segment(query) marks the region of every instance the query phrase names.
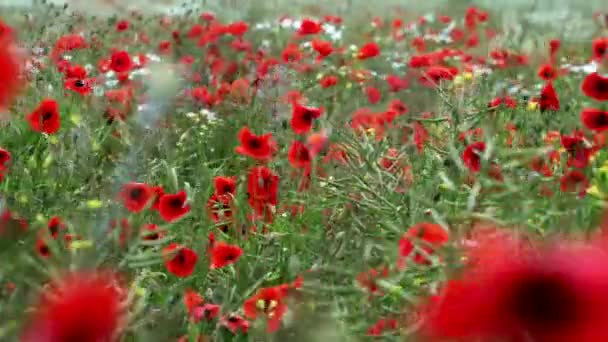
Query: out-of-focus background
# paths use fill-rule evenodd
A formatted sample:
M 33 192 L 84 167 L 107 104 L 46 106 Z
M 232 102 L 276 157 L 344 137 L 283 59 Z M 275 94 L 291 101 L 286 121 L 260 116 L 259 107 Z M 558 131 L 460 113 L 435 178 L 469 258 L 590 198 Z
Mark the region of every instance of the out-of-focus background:
M 53 3 L 68 3 L 74 7 L 81 9 L 89 9 L 94 10 L 101 6 L 108 8 L 113 7 L 119 8 L 130 7 L 148 11 L 172 11 L 193 5 L 206 6 L 212 6 L 216 3 L 227 9 L 240 9 L 247 6 L 264 4 L 279 8 L 287 6 L 291 7 L 295 5 L 318 4 L 326 5 L 330 3 L 336 6 L 359 6 L 369 7 L 373 10 L 381 10 L 385 7 L 398 4 L 404 7 L 412 7 L 418 9 L 427 7 L 434 8 L 438 6 L 474 4 L 480 6 L 491 7 L 495 9 L 503 8 L 508 9 L 526 9 L 533 7 L 550 12 L 557 10 L 567 10 L 573 8 L 580 10 L 587 10 L 608 9 L 608 1 L 603 0 L 471 0 L 376 0 L 371 2 L 367 0 L 332 0 L 328 1 L 310 0 L 185 0 L 131 0 L 127 1 L 121 0 L 46 0 Z M 8 5 L 27 6 L 38 0 L 0 0 L 0 5 Z
M 50 2 L 56 4 L 68 4 L 68 8 L 100 17 L 105 16 L 126 16 L 133 10 L 145 14 L 158 14 L 163 13 L 180 14 L 192 10 L 194 14 L 206 11 L 217 13 L 225 20 L 256 18 L 265 15 L 271 20 L 283 15 L 318 17 L 327 14 L 338 15 L 360 23 L 362 18 L 368 18 L 372 15 L 383 15 L 387 13 L 395 13 L 405 20 L 410 20 L 423 13 L 440 12 L 449 15 L 461 13 L 467 6 L 476 6 L 493 9 L 494 13 L 499 15 L 498 21 L 511 31 L 518 30 L 522 32 L 531 24 L 542 27 L 542 32 L 550 32 L 557 37 L 569 41 L 583 41 L 592 36 L 596 28 L 590 17 L 597 12 L 608 13 L 608 0 L 372 0 L 195 0 L 11 0 L 0 0 L 0 7 L 11 6 L 21 7 L 22 11 L 11 11 L 5 8 L 0 11 L 18 16 L 24 13 L 22 9 L 37 3 Z M 538 37 L 542 40 L 556 37 Z

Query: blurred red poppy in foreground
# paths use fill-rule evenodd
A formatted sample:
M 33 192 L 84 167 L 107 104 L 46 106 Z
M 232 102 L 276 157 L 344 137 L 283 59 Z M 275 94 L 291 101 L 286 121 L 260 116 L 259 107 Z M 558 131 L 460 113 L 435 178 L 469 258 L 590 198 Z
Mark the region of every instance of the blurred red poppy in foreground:
M 590 108 L 586 108 L 581 113 L 581 120 L 584 125 L 589 129 L 598 132 L 602 132 L 608 129 L 608 111 L 604 111 L 600 109 Z
M 106 275 L 84 273 L 70 274 L 60 281 L 52 284 L 48 289 L 43 292 L 37 305 L 31 321 L 26 328 L 21 340 L 23 342 L 56 342 L 75 341 L 90 342 L 115 341 L 123 318 L 122 299 L 122 291 L 117 287 L 113 277 Z
M 591 73 L 584 79 L 581 86 L 583 93 L 587 96 L 599 101 L 604 101 L 608 100 L 608 78 L 602 76 L 597 73 Z
M 0 108 L 7 106 L 19 89 L 21 84 L 19 79 L 19 75 L 21 71 L 21 67 L 18 59 L 14 51 L 15 50 L 8 26 L 5 26 L 0 19 L 0 28 L 5 28 L 0 31 Z M 1 32 L 9 32 L 4 34 Z
M 578 342 L 608 341 L 608 313 L 605 309 L 608 304 L 608 254 L 605 250 L 592 246 L 568 244 L 555 244 L 539 250 L 525 247 L 514 240 L 497 239 L 477 254 L 476 262 L 459 277 L 448 282 L 438 300 L 432 302 L 427 309 L 427 321 L 422 333 L 432 341 L 511 341 Z

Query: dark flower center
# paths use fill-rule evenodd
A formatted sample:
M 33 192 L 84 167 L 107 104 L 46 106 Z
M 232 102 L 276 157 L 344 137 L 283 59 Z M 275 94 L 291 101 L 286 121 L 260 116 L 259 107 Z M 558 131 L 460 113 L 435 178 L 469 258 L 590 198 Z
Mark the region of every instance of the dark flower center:
M 601 93 L 603 93 L 608 92 L 608 81 L 600 80 L 599 79 L 596 85 L 596 90 Z
M 44 112 L 42 115 L 42 120 L 43 122 L 52 119 L 53 115 L 53 112 Z
M 305 148 L 301 148 L 298 152 L 298 159 L 301 161 L 306 162 L 310 160 L 310 155 L 309 153 Z
M 135 188 L 131 190 L 130 195 L 131 198 L 136 200 L 140 198 L 143 194 L 143 189 L 139 188 Z
M 49 231 L 50 231 L 52 235 L 54 235 L 58 233 L 58 226 L 57 224 L 53 224 L 49 226 Z
M 222 189 L 224 193 L 232 193 L 233 190 L 231 185 L 227 184 L 225 185 L 224 185 L 223 189 Z
M 258 149 L 262 147 L 262 145 L 261 141 L 257 138 L 252 138 L 251 140 L 250 138 L 249 144 L 252 149 Z
M 183 201 L 179 198 L 174 198 L 169 201 L 169 205 L 174 208 L 181 208 L 183 205 Z
M 9 160 L 9 154 L 5 152 L 1 151 L 0 154 L 0 166 L 5 163 Z
M 599 126 L 603 127 L 608 125 L 608 114 L 604 114 L 604 113 L 597 116 L 595 122 L 596 125 Z M 1 161 L 1 156 L 0 159 Z
M 577 294 L 570 284 L 558 274 L 546 274 L 542 275 L 536 275 L 528 279 L 524 279 L 517 287 L 510 302 L 512 313 L 528 331 L 532 333 L 539 332 L 550 332 L 565 325 L 570 324 L 577 319 L 579 308 Z
M 75 87 L 80 88 L 85 86 L 85 84 L 83 80 L 76 80 L 74 84 Z
M 185 264 L 186 262 L 186 257 L 183 252 L 183 251 L 180 250 L 175 257 L 175 261 L 180 264 Z
M 146 239 L 149 240 L 156 240 L 160 238 L 158 237 L 160 237 L 158 233 L 153 233 L 155 234 L 148 235 Z
M 49 248 L 47 247 L 49 246 L 44 245 L 39 248 L 39 250 L 41 255 L 48 255 L 50 252 Z
M 305 109 L 302 117 L 304 121 L 309 122 L 311 122 L 313 120 L 313 116 L 311 111 L 306 109 Z

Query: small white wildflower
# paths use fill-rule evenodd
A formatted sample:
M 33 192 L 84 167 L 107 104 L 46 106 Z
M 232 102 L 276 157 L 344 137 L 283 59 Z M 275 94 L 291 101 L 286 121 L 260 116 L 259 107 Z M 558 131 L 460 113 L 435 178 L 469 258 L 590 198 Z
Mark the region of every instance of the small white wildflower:
M 114 87 L 118 85 L 119 81 L 117 80 L 107 80 L 105 83 L 107 87 Z
M 160 56 L 159 56 L 155 54 L 147 53 L 146 56 L 148 60 L 156 62 L 160 62 L 161 60 Z
M 201 109 L 200 114 L 207 119 L 207 121 L 211 122 L 217 120 L 217 114 L 207 109 Z
M 288 28 L 292 27 L 293 21 L 293 20 L 289 18 L 285 18 L 280 22 L 280 26 L 283 28 Z

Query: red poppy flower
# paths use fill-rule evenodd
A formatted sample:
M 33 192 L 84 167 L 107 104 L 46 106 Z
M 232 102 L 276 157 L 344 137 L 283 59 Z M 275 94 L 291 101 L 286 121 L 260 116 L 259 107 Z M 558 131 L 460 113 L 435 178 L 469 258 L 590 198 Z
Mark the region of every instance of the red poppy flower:
M 440 85 L 441 81 L 449 81 L 453 80 L 458 70 L 455 70 L 441 66 L 433 66 L 426 69 L 419 78 L 418 81 L 421 84 L 426 87 L 432 88 L 436 88 Z
M 258 166 L 251 169 L 248 176 L 248 192 L 250 201 L 262 201 L 269 204 L 275 205 L 277 204 L 277 200 L 279 181 L 279 176 L 274 173 L 273 171 L 266 167 L 262 166 Z
M 595 72 L 588 75 L 583 81 L 581 86 L 583 93 L 587 96 L 599 101 L 608 101 L 608 78 L 600 75 L 596 72 Z
M 321 24 L 311 19 L 303 19 L 300 25 L 298 32 L 301 35 L 311 35 L 320 33 L 322 31 L 322 27 Z
M 122 300 L 123 292 L 117 285 L 112 276 L 99 274 L 75 273 L 67 276 L 45 289 L 41 296 L 30 321 L 26 327 L 21 338 L 23 342 L 104 341 L 110 341 L 114 340 L 123 320 Z
M 589 183 L 585 174 L 578 170 L 571 170 L 560 178 L 560 190 L 563 192 L 575 192 L 579 193 L 580 197 L 584 196 L 589 185 Z
M 211 261 L 210 268 L 212 269 L 221 268 L 235 263 L 239 259 L 243 252 L 243 251 L 239 246 L 235 245 L 231 245 L 221 242 L 217 242 L 211 250 L 210 249 Z
M 179 278 L 184 278 L 190 276 L 194 271 L 194 269 L 198 260 L 198 256 L 196 252 L 189 248 L 172 243 L 163 249 L 163 256 L 165 260 L 165 265 L 168 271 Z
M 598 132 L 603 132 L 608 130 L 608 111 L 604 111 L 599 109 L 591 108 L 586 108 L 581 113 L 581 120 L 584 125 L 589 129 Z
M 0 39 L 12 39 L 14 34 L 12 27 L 9 26 L 1 20 L 0 21 Z
M 374 104 L 378 103 L 381 99 L 382 94 L 381 93 L 377 88 L 369 86 L 371 87 L 365 87 L 365 93 L 370 104 Z
M 161 41 L 158 46 L 159 54 L 164 55 L 170 54 L 171 42 L 166 40 L 165 41 Z
M 257 319 L 259 315 L 264 315 L 267 319 L 267 331 L 270 333 L 274 332 L 279 329 L 283 317 L 287 310 L 287 306 L 284 302 L 288 287 L 284 286 L 276 286 L 274 287 L 264 288 L 259 290 L 256 295 L 248 299 L 244 302 L 243 309 L 246 317 L 253 320 Z
M 592 43 L 592 58 L 597 61 L 602 61 L 602 60 L 608 53 L 608 38 L 604 37 L 600 38 L 596 38 Z
M 237 334 L 239 331 L 246 334 L 248 331 L 250 323 L 238 314 L 231 314 L 225 316 L 220 320 L 220 324 L 230 330 L 233 334 Z
M 220 313 L 220 309 L 221 309 L 219 305 L 211 304 L 204 304 L 204 305 L 196 307 L 194 310 L 193 315 L 195 322 L 198 322 L 204 319 L 205 320 L 212 320 L 216 318 Z
M 138 183 L 132 182 L 124 185 L 120 194 L 118 195 L 123 202 L 125 208 L 131 212 L 136 213 L 141 212 L 145 208 L 152 198 L 154 194 L 153 188 L 148 185 L 144 183 Z
M 71 65 L 66 69 L 65 74 L 66 79 L 74 78 L 79 79 L 83 79 L 87 78 L 88 74 L 86 70 L 83 66 L 79 65 Z
M 390 110 L 395 111 L 398 115 L 402 115 L 407 113 L 409 109 L 408 108 L 400 99 L 395 99 L 390 102 L 389 107 Z
M 121 20 L 116 23 L 116 29 L 118 32 L 122 32 L 128 30 L 130 25 L 130 24 L 128 20 Z
M 276 142 L 273 140 L 272 133 L 268 133 L 260 136 L 256 135 L 250 131 L 248 127 L 244 126 L 238 133 L 238 139 L 241 145 L 236 147 L 235 151 L 240 154 L 261 161 L 267 161 L 271 159 L 273 154 L 276 150 Z
M 85 40 L 84 37 L 79 34 L 69 34 L 62 36 L 57 40 L 53 49 L 51 53 L 51 58 L 56 61 L 60 59 L 64 53 L 77 49 L 80 49 L 88 47 L 88 45 Z
M 224 195 L 219 198 L 214 194 L 207 200 L 207 205 L 208 215 L 218 228 L 224 232 L 227 232 L 232 222 L 233 211 L 231 205 L 232 196 Z
M 156 210 L 160 210 L 160 199 L 165 193 L 164 188 L 161 186 L 160 186 L 153 187 L 154 196 L 154 201 L 152 205 L 152 209 Z
M 333 51 L 333 47 L 331 42 L 323 40 L 318 39 L 314 39 L 311 43 L 312 47 L 318 54 L 318 58 L 320 59 L 329 56 Z
M 475 172 L 479 172 L 481 168 L 481 155 L 485 150 L 486 147 L 484 142 L 476 142 L 467 146 L 462 155 L 462 160 L 464 164 L 470 171 Z
M 327 88 L 335 86 L 338 82 L 338 78 L 336 76 L 332 75 L 327 75 L 325 76 L 319 80 L 319 85 L 323 88 Z
M 512 109 L 516 108 L 517 106 L 517 100 L 509 96 L 506 96 L 502 97 L 495 97 L 488 105 L 488 107 L 493 108 L 494 108 L 498 107 L 502 105 L 507 108 Z
M 409 87 L 409 83 L 407 79 L 408 78 L 401 78 L 395 75 L 387 75 L 386 80 L 389 87 L 389 91 L 394 92 L 398 92 L 402 90 L 406 89 Z
M 40 257 L 45 258 L 46 258 L 50 257 L 51 253 L 50 247 L 48 245 L 44 237 L 38 237 L 35 244 L 36 251 Z
M 557 79 L 558 75 L 557 70 L 556 71 L 552 64 L 544 64 L 539 68 L 538 72 L 538 76 L 542 79 L 546 81 L 552 81 L 556 79 Z
M 49 221 L 47 225 L 47 228 L 52 238 L 56 239 L 58 235 L 60 230 L 62 230 L 66 228 L 65 224 L 61 221 L 59 217 L 55 216 L 53 216 Z
M 297 134 L 304 134 L 308 132 L 312 127 L 313 120 L 319 118 L 322 113 L 322 109 L 318 108 L 304 106 L 294 102 L 293 107 L 291 122 L 291 126 L 293 130 Z
M 264 167 L 256 167 L 251 170 L 248 176 L 248 203 L 254 210 L 253 220 L 257 220 L 259 216 L 269 223 L 272 222 L 275 208 L 277 204 L 278 187 L 279 183 L 279 177 L 270 170 Z
M 288 44 L 285 48 L 282 53 L 282 58 L 285 63 L 290 63 L 299 61 L 301 57 L 301 53 L 299 49 L 299 46 L 295 44 Z
M 413 252 L 413 261 L 418 264 L 430 264 L 430 262 L 425 255 L 414 251 L 414 245 L 418 245 L 427 255 L 433 255 L 434 250 L 446 244 L 449 238 L 448 233 L 441 225 L 423 222 L 413 226 L 403 235 L 399 241 L 399 254 L 401 259 L 400 263 L 403 263 L 403 259 L 411 256 Z
M 71 78 L 64 81 L 64 89 L 68 90 L 73 91 L 83 96 L 90 94 L 93 90 L 92 85 L 92 80 L 88 79 Z
M 194 309 L 199 306 L 203 304 L 204 304 L 205 300 L 204 299 L 200 294 L 195 291 L 188 289 L 186 289 L 183 300 L 184 304 L 189 315 L 191 315 L 194 313 Z
M 113 53 L 111 57 L 110 69 L 117 73 L 123 73 L 128 72 L 132 69 L 133 65 L 133 61 L 132 61 L 131 57 L 127 51 L 121 50 L 123 51 L 118 51 Z
M 15 52 L 15 47 L 8 34 L 4 34 L 0 33 L 0 108 L 7 106 L 21 87 L 20 75 L 21 71 L 21 66 L 18 58 Z M 4 27 L 1 21 L 0 22 L 0 27 Z
M 215 191 L 214 194 L 219 198 L 225 198 L 226 196 L 230 196 L 230 198 L 235 195 L 236 189 L 236 177 L 216 176 L 213 181 Z
M 236 37 L 241 37 L 247 32 L 249 27 L 247 23 L 243 21 L 238 21 L 233 23 L 232 23 L 227 26 L 226 29 L 228 33 Z
M 608 323 L 608 312 L 603 309 L 608 303 L 608 294 L 605 290 L 608 279 L 608 272 L 605 266 L 608 262 L 606 251 L 590 246 L 549 246 L 541 250 L 532 250 L 507 241 L 500 241 L 492 245 L 492 250 L 465 271 L 462 276 L 447 283 L 438 299 L 428 305 L 423 334 L 431 341 L 533 341 L 556 342 L 595 341 L 608 340 L 608 332 L 605 328 Z
M 154 241 L 163 238 L 166 232 L 162 230 L 161 229 L 158 225 L 154 224 L 145 224 L 141 229 L 141 230 L 140 234 L 143 240 L 148 241 Z
M 382 336 L 388 332 L 395 331 L 399 329 L 399 322 L 395 319 L 382 319 L 378 320 L 374 325 L 367 330 L 367 336 Z
M 189 212 L 191 208 L 190 205 L 186 204 L 187 196 L 183 190 L 175 194 L 165 194 L 160 198 L 159 207 L 159 214 L 165 221 L 169 222 L 173 222 L 181 218 Z
M 357 55 L 357 59 L 363 60 L 376 57 L 380 54 L 380 49 L 378 45 L 374 42 L 370 42 L 362 46 L 359 51 Z
M 541 111 L 556 111 L 560 109 L 560 102 L 556 92 L 551 82 L 548 82 L 541 92 L 540 96 L 539 105 Z
M 50 99 L 44 99 L 34 111 L 26 116 L 26 119 L 29 123 L 32 130 L 49 134 L 54 134 L 59 130 L 61 122 L 58 103 L 54 100 Z
M 288 152 L 288 160 L 292 167 L 297 168 L 301 168 L 310 169 L 312 161 L 312 156 L 311 152 L 307 146 L 303 143 L 297 140 L 294 140 Z
M 0 147 L 0 173 L 8 168 L 8 164 L 9 164 L 11 160 L 11 156 L 10 152 Z
M 323 132 L 319 133 L 314 133 L 308 136 L 306 141 L 308 146 L 310 147 L 310 150 L 313 156 L 319 154 L 325 150 L 327 146 L 328 140 L 329 140 L 327 135 Z
M 561 46 L 561 41 L 558 39 L 551 39 L 549 43 L 549 52 L 552 57 L 557 53 Z
M 562 135 L 560 142 L 562 147 L 567 151 L 569 155 L 569 159 L 567 163 L 568 166 L 572 166 L 578 168 L 584 168 L 588 165 L 590 157 L 592 152 L 592 148 L 586 146 L 584 139 L 581 132 L 577 132 L 573 135 Z

